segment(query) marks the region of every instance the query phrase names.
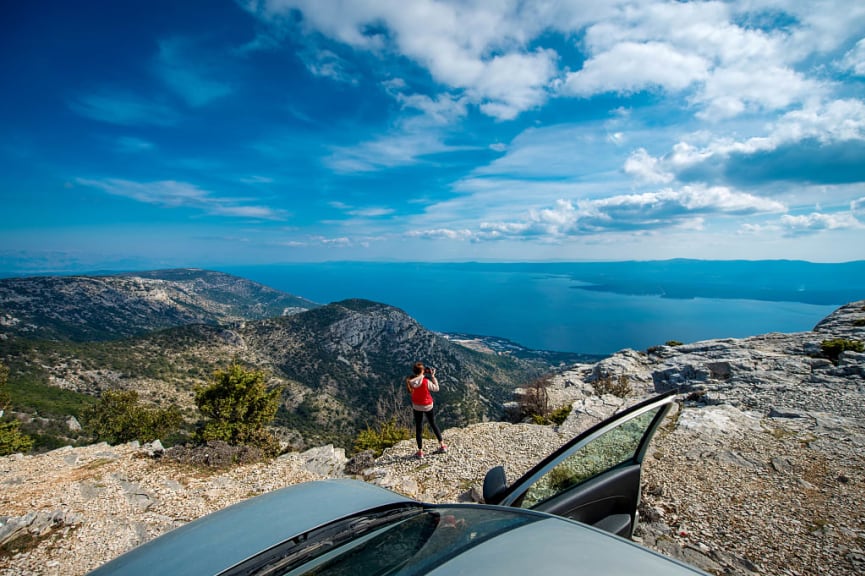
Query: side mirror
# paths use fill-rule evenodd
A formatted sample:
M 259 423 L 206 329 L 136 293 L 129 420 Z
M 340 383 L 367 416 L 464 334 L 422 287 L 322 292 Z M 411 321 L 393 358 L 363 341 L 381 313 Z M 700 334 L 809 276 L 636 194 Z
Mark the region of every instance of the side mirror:
M 507 484 L 505 471 L 503 466 L 498 466 L 489 470 L 484 478 L 483 487 L 483 499 L 486 504 L 498 504 L 501 500 L 507 488 Z

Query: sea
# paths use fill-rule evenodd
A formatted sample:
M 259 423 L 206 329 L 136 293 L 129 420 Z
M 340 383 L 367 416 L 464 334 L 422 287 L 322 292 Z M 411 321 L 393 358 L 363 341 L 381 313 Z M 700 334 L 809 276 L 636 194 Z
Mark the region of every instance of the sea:
M 328 262 L 222 267 L 217 269 L 323 304 L 357 297 L 398 307 L 432 331 L 504 338 L 530 349 L 605 355 L 627 348 L 640 350 L 672 340 L 686 342 L 778 332 L 807 331 L 843 304 L 865 298 L 865 261 L 831 264 L 796 261 L 729 261 L 669 260 L 651 262 L 447 263 Z

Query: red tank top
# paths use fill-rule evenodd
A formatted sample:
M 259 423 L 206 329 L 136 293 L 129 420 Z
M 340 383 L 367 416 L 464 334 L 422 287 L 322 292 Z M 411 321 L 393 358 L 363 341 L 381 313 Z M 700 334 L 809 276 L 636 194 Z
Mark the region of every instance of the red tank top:
M 411 396 L 413 405 L 425 406 L 433 404 L 433 400 L 428 387 L 428 381 L 425 377 L 419 387 L 413 388 Z

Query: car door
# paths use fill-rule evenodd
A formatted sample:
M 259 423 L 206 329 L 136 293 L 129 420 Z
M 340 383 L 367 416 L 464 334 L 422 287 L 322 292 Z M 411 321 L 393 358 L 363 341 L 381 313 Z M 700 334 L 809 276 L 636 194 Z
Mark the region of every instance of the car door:
M 520 479 L 508 486 L 502 466 L 490 470 L 484 482 L 484 498 L 487 503 L 538 510 L 573 519 L 625 537 L 631 537 L 636 524 L 640 492 L 641 467 L 649 444 L 655 432 L 672 407 L 675 397 L 675 390 L 639 403 L 586 430 L 539 463 Z

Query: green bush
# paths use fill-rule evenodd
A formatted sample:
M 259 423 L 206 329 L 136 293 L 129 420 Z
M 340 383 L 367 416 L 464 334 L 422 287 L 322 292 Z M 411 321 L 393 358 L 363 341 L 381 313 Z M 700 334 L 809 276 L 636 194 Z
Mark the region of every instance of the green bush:
M 837 339 L 825 340 L 821 343 L 821 349 L 824 356 L 828 358 L 833 362 L 837 363 L 841 353 L 845 351 L 850 351 L 861 352 L 865 351 L 865 345 L 860 341 L 841 338 L 835 338 Z
M 572 406 L 568 404 L 557 409 L 550 413 L 549 420 L 554 424 L 559 425 L 563 423 L 568 417 L 572 410 Z
M 267 455 L 275 455 L 279 453 L 279 442 L 266 428 L 273 420 L 279 406 L 281 390 L 277 388 L 267 391 L 265 372 L 246 369 L 235 362 L 225 370 L 218 370 L 214 373 L 211 385 L 196 390 L 196 405 L 207 420 L 201 425 L 196 434 L 197 440 L 203 443 L 208 441 L 221 440 L 231 445 L 245 445 L 258 447 Z
M 7 421 L 5 422 L 0 422 L 0 456 L 3 456 L 20 452 L 23 453 L 30 451 L 34 442 L 32 438 L 24 434 L 19 431 L 19 422 L 15 421 Z
M 22 433 L 19 429 L 20 425 L 18 421 L 13 420 L 0 422 L 0 456 L 3 456 L 19 452 L 27 452 L 31 450 L 34 442 L 32 438 Z M 9 370 L 5 365 L 0 364 L 0 414 L 4 413 L 9 407 L 11 403 L 11 397 L 6 387 Z
M 367 426 L 366 430 L 361 430 L 356 437 L 354 441 L 354 448 L 355 452 L 359 452 L 367 450 L 372 450 L 376 457 L 380 456 L 384 450 L 400 442 L 411 438 L 411 431 L 406 427 L 399 425 L 394 417 L 393 419 L 379 423 L 377 429 Z
M 668 340 L 665 344 L 666 346 L 673 347 L 682 346 L 683 344 L 682 342 L 675 340 Z
M 166 409 L 149 408 L 140 404 L 138 392 L 132 390 L 111 390 L 103 393 L 97 404 L 85 410 L 83 414 L 84 429 L 100 441 L 104 441 L 110 444 L 118 444 L 136 440 L 143 442 L 150 442 L 157 439 L 162 439 L 178 430 L 182 422 L 182 417 L 179 409 L 173 406 Z
M 543 416 L 538 414 L 533 414 L 529 415 L 532 423 L 540 425 L 560 425 L 565 421 L 572 410 L 572 405 L 566 405 L 551 411 L 547 415 Z

